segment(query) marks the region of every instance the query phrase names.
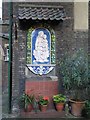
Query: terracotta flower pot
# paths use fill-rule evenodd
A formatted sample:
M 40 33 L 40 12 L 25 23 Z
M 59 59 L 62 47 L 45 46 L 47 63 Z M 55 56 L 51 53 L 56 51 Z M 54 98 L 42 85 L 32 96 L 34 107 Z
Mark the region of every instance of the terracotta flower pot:
M 78 117 L 81 116 L 83 108 L 84 108 L 85 104 L 86 101 L 81 102 L 70 100 L 71 104 L 71 112 L 73 115 Z
M 30 104 L 26 107 L 25 111 L 27 112 L 31 112 L 33 109 L 33 108 L 32 104 Z
M 56 103 L 55 105 L 56 107 L 57 112 L 58 111 L 62 111 L 64 107 L 64 103 Z
M 45 112 L 47 109 L 47 105 L 39 105 L 40 111 Z

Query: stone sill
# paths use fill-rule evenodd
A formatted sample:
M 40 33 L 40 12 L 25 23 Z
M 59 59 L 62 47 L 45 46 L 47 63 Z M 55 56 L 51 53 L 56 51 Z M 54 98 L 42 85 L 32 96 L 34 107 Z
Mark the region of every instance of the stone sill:
M 58 81 L 58 77 L 56 76 L 49 76 L 51 77 L 45 76 L 39 76 L 33 77 L 33 76 L 28 78 L 25 80 L 30 81 L 38 81 L 36 82 L 41 81 Z

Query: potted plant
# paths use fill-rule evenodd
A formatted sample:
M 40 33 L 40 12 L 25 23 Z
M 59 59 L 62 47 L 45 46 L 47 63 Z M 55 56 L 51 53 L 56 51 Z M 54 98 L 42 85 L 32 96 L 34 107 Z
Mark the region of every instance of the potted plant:
M 66 96 L 62 94 L 56 94 L 58 95 L 53 95 L 53 101 L 55 105 L 56 110 L 58 111 L 62 111 L 63 110 L 66 99 Z
M 80 50 L 76 50 L 72 55 L 68 53 L 64 53 L 66 54 L 62 57 L 64 58 L 61 58 L 59 62 L 60 68 L 60 73 L 62 74 L 63 84 L 66 91 L 69 91 L 67 92 L 68 94 L 71 90 L 71 96 L 68 96 L 72 99 L 70 99 L 71 107 L 71 111 L 73 115 L 77 116 L 81 116 L 81 112 L 83 108 L 85 104 L 86 96 L 85 94 L 87 93 L 87 87 L 89 82 L 88 75 L 88 60 L 86 52 L 82 49 L 78 49 Z M 72 108 L 76 107 L 75 108 L 75 109 Z M 81 101 L 84 100 L 83 102 Z M 77 104 L 77 108 L 76 106 Z M 84 102 L 84 105 L 83 104 Z M 80 107 L 82 108 L 79 108 Z
M 43 96 L 39 96 L 39 101 L 38 102 L 40 110 L 43 111 L 43 112 L 47 110 L 48 105 L 49 101 L 49 97 L 48 96 L 44 96 L 43 98 Z
M 30 94 L 32 95 L 29 95 L 25 93 L 21 96 L 21 101 L 24 102 L 25 111 L 30 112 L 33 110 L 34 99 L 34 95 Z

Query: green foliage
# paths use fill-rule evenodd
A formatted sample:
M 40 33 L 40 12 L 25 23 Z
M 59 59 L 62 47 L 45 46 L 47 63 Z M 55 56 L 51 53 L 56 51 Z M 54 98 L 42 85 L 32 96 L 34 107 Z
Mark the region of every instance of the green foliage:
M 49 99 L 46 95 L 45 97 L 41 96 L 40 96 L 39 100 L 39 104 L 42 105 L 47 105 L 49 103 Z
M 58 95 L 54 95 L 53 98 L 54 103 L 65 103 L 66 100 L 66 96 L 62 94 L 56 94 Z
M 88 100 L 85 104 L 85 108 L 83 112 L 83 113 L 86 118 L 90 118 L 90 100 Z
M 87 55 L 83 49 L 80 49 L 76 51 L 75 52 L 73 55 L 69 55 L 71 54 L 66 53 L 63 58 L 61 58 L 59 62 L 60 68 L 60 73 L 62 74 L 63 80 L 63 84 L 66 90 L 76 90 L 83 90 L 87 88 L 89 82 L 88 75 L 89 77 L 88 72 L 88 59 Z M 80 95 L 81 94 L 83 93 L 78 94 L 80 93 L 79 92 L 79 91 L 78 92 L 76 91 L 76 96 Z
M 87 108 L 90 112 L 90 100 L 88 100 L 85 104 L 86 110 Z
M 33 106 L 34 102 L 34 99 L 35 101 L 34 96 L 35 95 L 27 95 L 25 92 L 21 97 L 21 101 L 24 101 L 25 107 L 25 108 L 29 105 L 27 104 L 32 104 Z

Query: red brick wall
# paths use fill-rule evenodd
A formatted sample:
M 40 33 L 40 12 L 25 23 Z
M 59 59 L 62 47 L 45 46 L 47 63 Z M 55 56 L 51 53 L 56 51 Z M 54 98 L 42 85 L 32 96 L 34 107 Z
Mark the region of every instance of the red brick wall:
M 27 80 L 25 84 L 25 92 L 28 92 L 28 94 L 33 93 L 37 98 L 39 95 L 48 96 L 50 100 L 49 109 L 53 108 L 54 106 L 53 105 L 52 96 L 58 93 L 58 81 L 40 81 L 42 80 L 38 81 L 31 81 Z

